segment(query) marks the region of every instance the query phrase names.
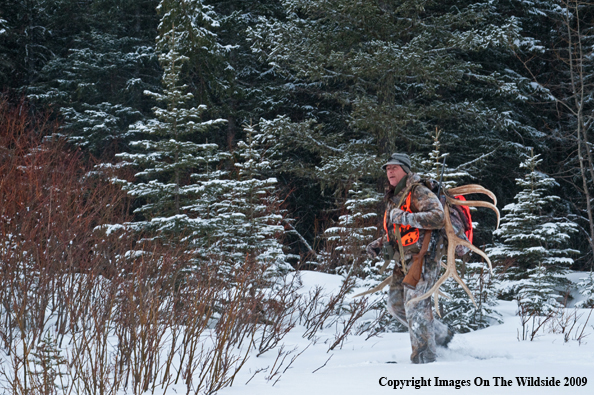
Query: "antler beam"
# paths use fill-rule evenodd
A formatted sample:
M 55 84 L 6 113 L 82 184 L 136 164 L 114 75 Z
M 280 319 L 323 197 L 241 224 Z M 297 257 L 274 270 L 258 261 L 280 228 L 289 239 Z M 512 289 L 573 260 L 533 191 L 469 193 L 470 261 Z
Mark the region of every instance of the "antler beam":
M 445 230 L 448 241 L 447 258 L 445 268 L 445 273 L 439 278 L 431 289 L 424 294 L 408 301 L 408 304 L 416 303 L 433 295 L 435 303 L 435 309 L 438 315 L 440 315 L 438 306 L 439 288 L 447 279 L 451 277 L 458 282 L 469 296 L 476 308 L 477 306 L 472 294 L 467 286 L 458 274 L 455 262 L 455 250 L 458 245 L 462 245 L 477 253 L 487 261 L 489 268 L 492 274 L 492 265 L 490 260 L 484 252 L 465 240 L 457 236 L 452 225 L 450 215 L 450 205 L 461 205 L 473 207 L 488 207 L 495 211 L 497 215 L 497 228 L 499 224 L 500 213 L 494 204 L 482 201 L 463 201 L 453 198 L 452 195 L 464 195 L 474 193 L 482 193 L 492 198 L 496 204 L 495 195 L 490 191 L 479 185 L 467 185 L 461 187 L 449 189 L 446 193 L 446 203 L 444 208 L 445 216 Z

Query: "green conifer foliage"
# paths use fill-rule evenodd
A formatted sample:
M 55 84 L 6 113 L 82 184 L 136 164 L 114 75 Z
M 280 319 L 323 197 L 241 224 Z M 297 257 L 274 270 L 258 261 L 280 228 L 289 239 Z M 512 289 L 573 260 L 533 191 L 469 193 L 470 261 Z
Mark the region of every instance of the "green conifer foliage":
M 50 395 L 63 393 L 67 392 L 68 388 L 67 384 L 69 383 L 67 371 L 67 361 L 65 357 L 61 355 L 61 350 L 56 339 L 52 337 L 48 330 L 45 337 L 41 339 L 31 353 L 31 361 L 33 366 L 33 370 L 29 372 L 33 386 L 36 392 Z
M 195 100 L 194 104 L 205 104 L 210 107 L 213 103 L 213 99 L 222 95 L 227 85 L 225 55 L 228 49 L 217 41 L 216 31 L 220 25 L 219 17 L 214 11 L 212 6 L 208 5 L 202 0 L 161 0 L 156 9 L 162 18 L 159 23 L 156 48 L 158 52 L 167 52 L 170 41 L 167 36 L 172 29 L 176 31 L 176 44 L 180 52 L 189 59 L 181 77 L 188 83 L 190 91 L 194 94 Z
M 559 285 L 559 278 L 555 276 L 553 272 L 548 270 L 544 265 L 540 265 L 527 271 L 528 277 L 527 279 L 520 281 L 519 290 L 517 299 L 521 312 L 528 315 L 535 315 L 540 316 L 550 314 L 563 307 L 559 302 L 560 294 L 555 288 Z
M 287 258 L 280 240 L 284 238 L 284 212 L 275 191 L 277 180 L 266 175 L 270 169 L 270 163 L 266 158 L 266 154 L 262 144 L 262 134 L 251 125 L 245 124 L 246 141 L 240 140 L 235 151 L 237 176 L 227 181 L 227 188 L 210 207 L 211 212 L 220 219 L 220 225 L 215 228 L 211 237 L 217 241 L 211 250 L 215 251 L 227 260 L 236 263 L 242 263 L 248 255 L 269 269 L 269 274 L 292 269 L 286 262 Z
M 24 85 L 35 83 L 39 77 L 39 73 L 44 64 L 52 57 L 57 48 L 53 39 L 54 34 L 59 33 L 64 27 L 59 18 L 55 18 L 54 9 L 62 7 L 64 0 L 5 0 L 0 9 L 0 58 L 0 84 L 6 88 L 17 89 Z
M 577 303 L 575 306 L 585 308 L 590 308 L 594 307 L 594 275 L 592 271 L 590 271 L 587 277 L 581 278 L 578 284 L 578 290 L 581 295 L 585 298 L 583 301 Z
M 535 138 L 536 129 L 527 127 L 528 118 L 516 104 L 526 100 L 519 84 L 523 79 L 506 65 L 513 56 L 512 46 L 529 51 L 533 42 L 523 37 L 517 19 L 501 11 L 506 8 L 500 3 L 413 1 L 375 1 L 335 0 L 315 2 L 300 0 L 282 1 L 286 16 L 261 18 L 260 23 L 249 31 L 253 49 L 275 74 L 284 77 L 286 84 L 310 100 L 299 109 L 287 114 L 293 122 L 309 122 L 315 127 L 301 145 L 306 152 L 300 165 L 304 178 L 320 185 L 324 194 L 342 196 L 354 179 L 364 180 L 371 188 L 378 188 L 376 180 L 382 176 L 378 164 L 384 156 L 396 151 L 425 153 L 430 151 L 433 140 L 431 135 L 437 126 L 442 131 L 441 144 L 450 155 L 447 163 L 453 168 L 484 156 L 482 176 L 486 176 L 484 164 L 496 156 L 487 157 L 496 149 L 499 158 L 513 158 L 522 137 Z M 498 163 L 508 166 L 513 162 L 504 160 Z M 325 209 L 327 217 L 336 216 Z
M 501 220 L 501 226 L 495 233 L 501 243 L 489 251 L 489 255 L 500 259 L 510 258 L 519 266 L 523 268 L 534 268 L 540 264 L 555 271 L 565 268 L 572 264 L 574 260 L 569 256 L 577 251 L 567 247 L 571 234 L 577 231 L 576 224 L 562 217 L 560 212 L 555 210 L 555 203 L 559 202 L 559 197 L 551 194 L 551 189 L 558 185 L 554 179 L 536 169 L 541 162 L 540 155 L 534 155 L 532 150 L 520 167 L 526 171 L 524 177 L 516 180 L 518 186 L 523 188 L 516 196 L 516 202 L 505 206 L 503 210 L 505 214 Z
M 326 246 L 326 251 L 322 252 L 320 258 L 323 258 L 321 263 L 327 267 L 347 266 L 351 272 L 356 268 L 373 263 L 366 257 L 365 250 L 366 245 L 375 239 L 379 232 L 378 225 L 380 221 L 377 214 L 377 205 L 382 201 L 382 195 L 368 188 L 364 188 L 361 183 L 355 181 L 349 190 L 346 199 L 343 204 L 343 214 L 339 216 L 336 225 L 326 229 L 324 235 L 327 241 Z
M 551 193 L 551 189 L 558 185 L 554 179 L 536 169 L 543 160 L 532 152 L 528 155 L 520 166 L 525 172 L 524 177 L 516 180 L 518 186 L 524 188 L 516 195 L 515 202 L 507 205 L 502 209 L 505 214 L 502 218 L 500 227 L 495 233 L 498 239 L 495 245 L 487 250 L 487 254 L 494 260 L 500 262 L 509 268 L 503 278 L 508 280 L 505 293 L 514 295 L 524 286 L 516 281 L 527 277 L 527 270 L 531 270 L 538 278 L 533 281 L 540 281 L 544 273 L 561 274 L 574 262 L 571 255 L 578 252 L 569 246 L 570 236 L 577 231 L 577 225 L 563 216 L 563 212 L 559 205 L 559 197 Z M 554 281 L 557 286 L 562 284 L 561 278 Z M 533 272 L 539 267 L 539 271 Z
M 164 71 L 163 78 L 163 93 L 145 92 L 164 104 L 166 108 L 154 107 L 155 118 L 146 122 L 138 122 L 130 127 L 130 133 L 148 138 L 132 142 L 130 146 L 138 148 L 139 153 L 123 153 L 118 155 L 127 164 L 141 167 L 142 171 L 136 174 L 140 182 L 127 182 L 120 179 L 128 193 L 146 202 L 135 211 L 143 216 L 141 220 L 130 225 L 137 229 L 149 229 L 167 236 L 185 234 L 192 239 L 201 239 L 200 246 L 208 245 L 208 238 L 217 224 L 212 222 L 209 214 L 210 206 L 223 187 L 217 181 L 223 173 L 215 168 L 219 161 L 227 155 L 219 152 L 216 144 L 196 143 L 208 128 L 225 122 L 221 120 L 202 121 L 201 115 L 206 110 L 206 106 L 190 107 L 187 103 L 195 96 L 186 92 L 188 87 L 180 81 L 181 70 L 188 58 L 181 54 L 176 43 L 180 35 L 174 28 L 162 35 L 164 40 L 169 40 L 168 50 L 159 56 Z
M 46 10 L 51 25 L 49 46 L 51 53 L 36 70 L 37 75 L 34 80 L 26 82 L 22 88 L 39 104 L 54 107 L 65 122 L 62 132 L 74 143 L 88 149 L 97 156 L 109 149 L 119 150 L 128 140 L 126 132 L 128 125 L 150 114 L 150 109 L 154 103 L 143 94 L 144 90 L 158 90 L 160 70 L 153 47 L 157 21 L 155 0 L 99 0 L 91 2 L 83 2 L 53 1 L 53 6 Z
M 208 1 L 216 13 L 220 26 L 216 29 L 218 43 L 224 50 L 225 67 L 220 67 L 218 77 L 224 86 L 219 95 L 212 98 L 216 113 L 227 118 L 227 126 L 226 145 L 232 150 L 238 139 L 245 138 L 242 125 L 248 123 L 250 119 L 273 118 L 280 113 L 285 113 L 293 106 L 299 104 L 289 98 L 290 93 L 284 89 L 284 81 L 270 71 L 270 66 L 258 59 L 257 55 L 252 52 L 247 31 L 253 26 L 257 24 L 260 17 L 280 17 L 282 13 L 282 5 L 277 0 L 250 1 L 236 0 L 229 0 L 217 1 Z
M 443 292 L 451 298 L 441 298 L 442 308 L 442 315 L 444 322 L 456 329 L 456 332 L 463 333 L 484 328 L 489 326 L 494 323 L 502 323 L 500 315 L 495 309 L 497 302 L 497 296 L 496 287 L 499 281 L 496 276 L 492 276 L 486 268 L 484 262 L 469 262 L 464 265 L 464 272 L 462 275 L 463 280 L 469 288 L 474 296 L 477 306 L 476 308 L 464 290 L 454 281 L 450 279 L 444 283 Z
M 487 141 L 493 143 L 510 124 L 518 124 L 512 111 L 496 111 L 497 102 L 513 97 L 509 90 L 516 89 L 513 75 L 504 76 L 497 70 L 484 70 L 478 57 L 500 55 L 516 40 L 521 45 L 520 29 L 514 18 L 503 18 L 493 6 L 471 2 L 440 3 L 431 1 L 363 2 L 348 0 L 313 2 L 301 0 L 283 1 L 287 14 L 286 20 L 264 20 L 253 33 L 254 49 L 281 73 L 294 80 L 312 83 L 304 88 L 323 98 L 332 99 L 349 114 L 347 133 L 363 134 L 374 139 L 373 144 L 381 143 L 380 152 L 388 153 L 397 147 L 416 145 L 427 146 L 428 134 L 437 126 L 443 126 L 445 138 L 464 137 L 481 143 L 474 148 L 484 148 Z M 335 112 L 340 109 L 326 108 Z

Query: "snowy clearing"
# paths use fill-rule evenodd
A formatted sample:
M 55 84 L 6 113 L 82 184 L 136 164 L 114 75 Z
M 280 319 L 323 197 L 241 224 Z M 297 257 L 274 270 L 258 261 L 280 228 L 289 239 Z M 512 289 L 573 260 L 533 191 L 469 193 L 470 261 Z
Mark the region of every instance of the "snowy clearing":
M 427 394 L 476 394 L 559 394 L 564 393 L 581 394 L 592 393 L 594 385 L 594 315 L 590 319 L 584 332 L 589 334 L 580 346 L 572 333 L 568 342 L 564 342 L 563 335 L 547 333 L 538 336 L 532 341 L 518 341 L 521 325 L 515 302 L 501 301 L 497 309 L 503 315 L 504 324 L 492 326 L 486 329 L 455 336 L 448 349 L 440 349 L 438 362 L 425 365 L 414 365 L 409 362 L 410 344 L 407 333 L 388 333 L 365 341 L 365 336 L 349 336 L 343 347 L 327 353 L 328 345 L 323 342 L 333 339 L 334 329 L 325 329 L 316 344 L 312 344 L 300 355 L 273 386 L 279 374 L 268 381 L 269 371 L 258 373 L 246 384 L 257 370 L 273 366 L 277 355 L 276 349 L 257 358 L 252 356 L 237 377 L 233 386 L 220 391 L 220 395 L 243 394 L 262 394 L 303 395 L 336 393 L 341 395 L 393 393 L 394 387 L 380 385 L 380 378 L 385 385 L 390 380 L 430 379 L 430 385 L 416 389 L 412 386 L 395 389 L 404 393 Z M 337 289 L 340 285 L 340 277 L 319 273 L 301 272 L 304 289 L 318 285 L 324 285 L 328 291 Z M 296 327 L 285 339 L 285 349 L 290 350 L 297 346 L 297 351 L 287 357 L 280 373 L 286 368 L 292 356 L 300 352 L 311 343 L 302 337 L 303 327 Z M 561 386 L 518 386 L 516 377 L 555 378 Z M 587 378 L 586 386 L 565 386 L 566 378 Z M 436 376 L 441 380 L 453 381 L 454 386 L 435 386 Z M 494 380 L 495 376 L 510 380 L 512 385 L 503 387 L 500 379 Z M 577 312 L 585 313 L 580 321 L 584 323 L 590 310 L 582 309 Z M 483 385 L 479 387 L 480 379 L 489 381 L 490 386 Z M 456 380 L 467 385 L 456 389 Z

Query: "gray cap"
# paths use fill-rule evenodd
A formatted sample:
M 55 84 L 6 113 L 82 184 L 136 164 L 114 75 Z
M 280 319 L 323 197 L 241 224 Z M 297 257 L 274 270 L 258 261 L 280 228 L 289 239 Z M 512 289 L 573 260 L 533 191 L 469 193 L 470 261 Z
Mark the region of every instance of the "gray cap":
M 410 173 L 411 163 L 411 161 L 408 155 L 403 153 L 393 153 L 386 163 L 382 166 L 382 170 L 384 170 L 385 172 L 387 166 L 390 165 L 400 165 L 407 174 Z

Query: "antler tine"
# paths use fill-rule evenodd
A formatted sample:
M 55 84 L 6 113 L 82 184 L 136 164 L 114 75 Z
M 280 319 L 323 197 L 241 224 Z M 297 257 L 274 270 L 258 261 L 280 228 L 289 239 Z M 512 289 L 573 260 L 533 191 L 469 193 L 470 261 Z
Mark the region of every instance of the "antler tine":
M 465 195 L 473 193 L 479 193 L 484 194 L 488 196 L 492 199 L 495 205 L 497 204 L 497 199 L 494 193 L 478 184 L 471 184 L 467 185 L 456 187 L 449 189 L 448 192 L 453 195 Z
M 435 305 L 435 310 L 438 315 L 441 319 L 441 316 L 439 312 L 438 298 L 439 296 L 443 297 L 447 299 L 450 299 L 450 296 L 447 295 L 438 290 L 438 291 L 433 293 Z
M 492 209 L 496 213 L 497 221 L 496 228 L 500 227 L 499 226 L 500 218 L 500 213 L 496 206 L 491 203 L 482 201 L 465 201 L 459 200 L 446 196 L 447 201 L 454 205 L 466 206 L 473 207 L 484 207 Z
M 446 204 L 444 208 L 445 220 L 445 230 L 448 237 L 448 244 L 446 266 L 445 272 L 436 282 L 431 289 L 424 294 L 408 301 L 407 304 L 416 303 L 429 297 L 434 294 L 434 296 L 436 311 L 439 316 L 438 299 L 440 286 L 450 277 L 454 278 L 455 281 L 458 282 L 469 296 L 476 308 L 477 305 L 469 289 L 463 281 L 458 275 L 455 263 L 455 249 L 458 244 L 471 244 L 457 237 L 453 228 L 450 217 L 449 206 Z
M 457 244 L 463 245 L 484 258 L 486 261 L 489 267 L 491 275 L 493 274 L 492 268 L 492 264 L 488 256 L 481 250 L 472 244 L 465 240 L 461 239 L 460 238 L 456 236 L 457 240 Z
M 448 263 L 446 271 L 436 282 L 432 288 L 424 294 L 408 301 L 407 304 L 416 303 L 429 297 L 432 295 L 434 296 L 435 309 L 437 314 L 441 317 L 439 312 L 438 299 L 439 295 L 444 295 L 439 290 L 440 286 L 450 277 L 454 278 L 455 281 L 459 283 L 468 295 L 472 301 L 476 308 L 477 307 L 476 303 L 472 294 L 470 290 L 459 276 L 456 269 L 455 264 L 455 260 L 453 261 L 453 265 L 450 265 L 450 260 L 448 256 Z M 453 254 L 455 254 L 455 244 L 453 247 Z M 448 245 L 448 254 L 450 256 L 449 251 L 450 247 Z
M 383 281 L 380 284 L 373 288 L 367 291 L 358 294 L 353 296 L 353 298 L 354 298 L 366 295 L 380 291 L 387 285 L 391 282 L 392 278 L 392 274 Z

